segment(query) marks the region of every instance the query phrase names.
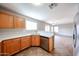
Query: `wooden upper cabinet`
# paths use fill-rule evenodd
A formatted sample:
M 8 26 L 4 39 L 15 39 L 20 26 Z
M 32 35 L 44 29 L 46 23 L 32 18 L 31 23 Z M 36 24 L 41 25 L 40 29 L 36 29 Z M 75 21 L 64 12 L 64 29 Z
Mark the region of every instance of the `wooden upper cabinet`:
M 24 18 L 16 16 L 17 15 L 12 15 L 8 13 L 2 12 L 0 12 L 0 28 L 25 28 L 25 22 Z
M 0 12 L 0 28 L 13 28 L 13 16 L 5 13 Z
M 3 44 L 2 48 L 3 46 L 3 51 L 4 55 L 12 55 L 20 51 L 20 38 L 16 38 L 14 39 L 5 40 L 1 43 Z
M 21 37 L 21 50 L 27 48 L 31 46 L 31 36 L 27 36 L 25 37 Z
M 38 35 L 33 35 L 32 38 L 32 46 L 40 46 L 40 36 Z
M 14 28 L 25 28 L 25 22 L 24 18 L 14 16 Z

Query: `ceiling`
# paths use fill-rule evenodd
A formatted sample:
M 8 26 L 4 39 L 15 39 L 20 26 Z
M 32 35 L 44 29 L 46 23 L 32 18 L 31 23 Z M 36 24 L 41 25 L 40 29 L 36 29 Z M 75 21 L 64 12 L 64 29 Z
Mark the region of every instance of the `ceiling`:
M 58 3 L 58 6 L 57 6 L 52 9 L 51 9 L 47 6 L 51 3 L 43 3 L 40 5 L 34 5 L 31 3 L 3 3 L 1 4 L 0 2 L 0 5 L 7 8 L 11 10 L 22 14 L 36 19 L 39 20 L 47 22 L 53 25 L 60 24 L 72 23 L 74 19 L 75 14 L 78 12 L 78 4 L 76 3 Z

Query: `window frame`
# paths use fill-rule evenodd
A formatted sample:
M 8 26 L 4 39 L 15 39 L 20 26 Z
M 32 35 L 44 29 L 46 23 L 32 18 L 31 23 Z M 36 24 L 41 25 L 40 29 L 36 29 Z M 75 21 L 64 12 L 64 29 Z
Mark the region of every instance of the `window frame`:
M 32 21 L 27 20 L 25 21 L 26 25 L 25 25 L 27 30 L 37 30 L 37 24 L 38 26 L 37 22 L 34 22 Z M 34 24 L 34 25 L 33 26 L 33 24 Z M 36 25 L 35 26 L 35 24 L 36 24 Z

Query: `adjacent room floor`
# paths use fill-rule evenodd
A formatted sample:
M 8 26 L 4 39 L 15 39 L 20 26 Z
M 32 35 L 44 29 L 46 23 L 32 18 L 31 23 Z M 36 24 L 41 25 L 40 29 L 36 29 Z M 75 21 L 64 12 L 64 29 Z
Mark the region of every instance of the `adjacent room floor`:
M 20 52 L 14 56 L 72 56 L 73 54 L 73 42 L 72 38 L 68 37 L 59 36 L 55 36 L 55 44 L 54 42 L 55 46 L 55 49 L 50 53 L 49 53 L 41 48 L 39 47 L 31 47 L 27 49 L 23 50 L 25 51 Z

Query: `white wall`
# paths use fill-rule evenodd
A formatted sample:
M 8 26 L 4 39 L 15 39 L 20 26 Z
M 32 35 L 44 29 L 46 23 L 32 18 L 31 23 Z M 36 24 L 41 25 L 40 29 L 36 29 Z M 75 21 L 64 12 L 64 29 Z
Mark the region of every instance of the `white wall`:
M 61 25 L 58 25 L 59 31 L 57 34 L 64 36 L 72 37 L 73 35 L 73 24 L 65 24 Z

